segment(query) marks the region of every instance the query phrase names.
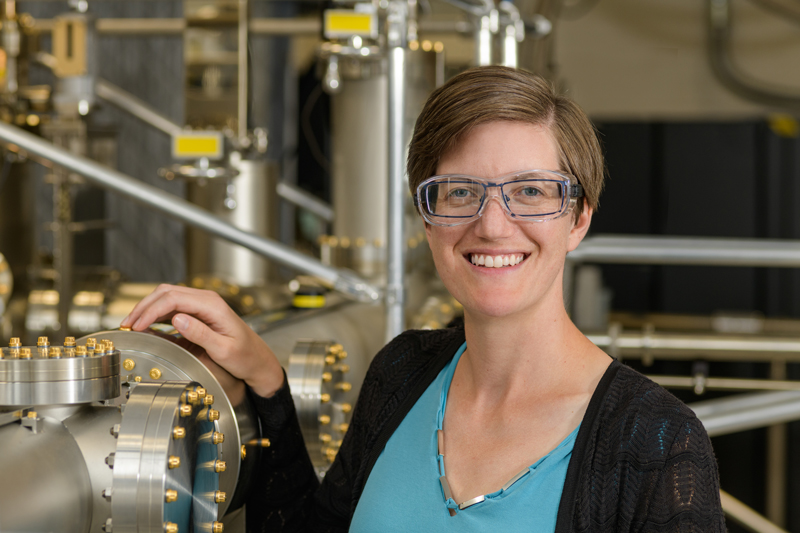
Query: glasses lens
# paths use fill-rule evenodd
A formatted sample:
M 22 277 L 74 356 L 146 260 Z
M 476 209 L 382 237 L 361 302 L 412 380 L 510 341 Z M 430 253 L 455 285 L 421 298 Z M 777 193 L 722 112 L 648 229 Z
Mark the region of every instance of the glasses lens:
M 566 187 L 565 182 L 551 179 L 525 179 L 508 182 L 502 185 L 504 197 L 511 212 L 515 215 L 527 217 L 536 217 L 557 215 L 561 213 L 566 203 L 565 192 Z
M 484 188 L 482 184 L 476 181 L 462 178 L 441 178 L 427 184 L 423 192 L 424 201 L 423 206 L 430 215 L 437 217 L 450 217 L 457 218 L 472 217 L 478 213 L 484 193 Z

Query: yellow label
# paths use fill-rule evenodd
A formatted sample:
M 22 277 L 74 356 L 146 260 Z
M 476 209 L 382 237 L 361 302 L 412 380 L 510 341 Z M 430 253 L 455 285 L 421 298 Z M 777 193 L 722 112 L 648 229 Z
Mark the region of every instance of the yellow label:
M 223 154 L 222 136 L 219 132 L 199 133 L 191 133 L 187 132 L 173 136 L 173 158 L 196 158 L 205 157 L 213 159 L 221 158 Z
M 368 37 L 373 36 L 375 29 L 374 13 L 363 13 L 347 10 L 327 10 L 325 13 L 325 25 L 324 32 L 326 37 L 344 37 L 358 35 Z
M 325 306 L 325 296 L 319 295 L 295 295 L 293 299 L 293 306 L 299 308 L 320 308 Z

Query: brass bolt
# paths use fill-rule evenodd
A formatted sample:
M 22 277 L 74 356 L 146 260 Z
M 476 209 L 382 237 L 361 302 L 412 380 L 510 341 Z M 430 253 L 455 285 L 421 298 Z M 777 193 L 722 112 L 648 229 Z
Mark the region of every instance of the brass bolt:
M 351 390 L 352 389 L 352 385 L 350 383 L 346 382 L 340 382 L 335 385 L 335 388 L 343 392 L 347 392 Z
M 77 346 L 75 350 L 77 358 L 78 357 L 87 357 L 87 350 L 85 346 Z
M 324 394 L 321 394 L 320 399 L 321 403 L 328 403 L 330 400 L 331 399 L 330 394 L 326 393 L 322 393 Z
M 179 467 L 180 465 L 180 457 L 176 456 L 169 456 L 168 461 L 168 465 L 169 469 L 174 469 Z
M 208 420 L 211 421 L 215 421 L 219 420 L 220 414 L 218 410 L 213 409 L 209 408 L 208 411 Z
M 62 356 L 61 347 L 54 346 L 49 349 L 49 357 L 51 358 L 60 359 Z
M 223 433 L 214 431 L 212 434 L 212 443 L 216 445 L 224 442 L 224 438 L 225 438 Z
M 207 406 L 210 406 L 214 404 L 214 396 L 210 394 L 208 394 L 202 399 L 202 403 Z
M 334 367 L 334 371 L 335 370 L 342 373 L 346 373 L 350 371 L 350 366 L 346 364 L 342 363 L 340 363 Z
M 250 440 L 247 444 L 250 445 L 264 447 L 270 447 L 271 443 L 269 439 L 265 438 L 261 438 L 263 439 L 254 439 Z
M 198 403 L 199 398 L 197 392 L 193 391 L 190 391 L 186 393 L 186 401 L 191 404 L 194 405 Z
M 343 350 L 343 346 L 338 343 L 337 343 L 330 345 L 327 349 L 327 353 L 330 355 L 337 355 Z
M 324 372 L 322 375 L 322 381 L 324 382 L 328 382 L 332 381 L 332 374 L 329 372 Z
M 128 358 L 123 361 L 123 368 L 128 371 L 134 370 L 135 366 L 135 362 L 131 359 Z M 84 350 L 85 352 L 85 347 Z
M 75 337 L 66 337 L 64 341 L 64 346 L 67 347 L 75 347 L 76 343 Z
M 325 357 L 325 364 L 328 365 L 332 365 L 336 363 L 336 357 L 332 355 L 329 355 Z
M 21 342 L 20 338 L 16 337 L 14 337 L 10 339 L 9 346 L 11 348 L 17 348 L 21 347 Z
M 44 336 L 40 336 L 42 337 L 39 337 L 37 342 L 37 346 L 42 347 L 46 347 L 50 345 L 48 337 Z
M 126 327 L 120 326 L 119 329 L 121 331 L 132 331 L 132 328 L 130 327 Z
M 88 338 L 86 342 L 86 344 L 87 348 L 92 347 L 94 347 L 97 343 L 97 342 L 96 338 Z
M 185 428 L 178 426 L 177 426 L 173 428 L 173 439 L 177 440 L 180 439 L 184 438 L 186 436 L 186 432 Z
M 338 428 L 341 433 L 346 433 L 349 427 L 349 424 L 347 423 L 343 423 L 338 425 Z
M 107 352 L 113 352 L 115 348 L 114 345 L 113 341 L 109 340 L 104 340 L 105 347 Z
M 331 420 L 330 416 L 326 415 L 320 415 L 319 418 L 319 423 L 323 425 L 325 425 L 329 424 Z
M 351 412 L 352 408 L 352 406 L 351 405 L 347 403 L 344 403 L 340 405 L 340 407 L 341 411 L 346 414 Z
M 326 459 L 331 463 L 333 462 L 336 456 L 337 452 L 336 448 L 329 447 L 325 449 L 325 451 Z
M 207 394 L 207 390 L 206 389 L 202 387 L 198 387 L 195 392 L 197 393 L 198 397 L 198 398 L 202 400 L 206 395 Z
M 337 354 L 338 359 L 342 360 L 346 358 L 347 358 L 348 355 L 346 351 L 342 351 Z
M 212 533 L 222 533 L 224 532 L 224 528 L 223 523 L 216 521 L 212 523 Z
M 181 417 L 187 417 L 191 415 L 193 411 L 192 405 L 184 404 L 180 406 L 179 411 Z
M 138 383 L 142 381 L 142 377 L 140 376 L 135 376 L 134 379 L 134 381 Z
M 245 445 L 241 445 L 241 458 L 243 461 L 246 457 L 246 447 Z
M 31 359 L 31 352 L 30 348 L 21 348 L 20 351 L 19 355 L 20 359 Z
M 27 414 L 27 418 L 32 419 L 36 419 L 37 417 L 37 412 L 33 411 L 28 411 Z
M 152 379 L 157 380 L 161 378 L 162 374 L 161 370 L 157 368 L 153 368 L 149 371 L 149 375 Z
M 217 490 L 219 491 L 214 491 L 214 499 L 215 503 L 224 503 L 226 500 L 226 492 Z
M 225 461 L 219 460 L 215 460 L 214 465 L 214 471 L 218 473 L 225 472 L 227 466 Z
M 179 531 L 178 525 L 174 523 L 170 522 L 165 522 L 164 525 L 164 533 L 178 533 Z
M 319 437 L 320 441 L 324 444 L 327 444 L 331 442 L 332 438 L 330 434 L 320 434 Z
M 171 503 L 177 501 L 178 497 L 178 493 L 177 491 L 172 489 L 168 489 L 165 493 L 165 502 L 167 503 Z

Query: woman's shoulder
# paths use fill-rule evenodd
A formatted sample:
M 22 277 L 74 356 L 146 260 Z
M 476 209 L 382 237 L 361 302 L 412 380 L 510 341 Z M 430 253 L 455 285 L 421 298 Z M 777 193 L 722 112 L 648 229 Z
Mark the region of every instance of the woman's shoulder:
M 609 439 L 618 445 L 617 450 L 645 461 L 664 459 L 676 453 L 694 451 L 704 456 L 710 451 L 710 442 L 702 424 L 689 407 L 668 391 L 637 371 L 621 363 L 615 362 L 611 368 L 615 373 L 602 392 L 601 406 L 597 414 L 597 439 Z
M 371 363 L 367 375 L 367 379 L 390 378 L 396 376 L 404 376 L 403 379 L 435 364 L 440 359 L 449 359 L 465 340 L 463 326 L 433 330 L 407 330 L 390 341 L 384 348 L 380 350 Z

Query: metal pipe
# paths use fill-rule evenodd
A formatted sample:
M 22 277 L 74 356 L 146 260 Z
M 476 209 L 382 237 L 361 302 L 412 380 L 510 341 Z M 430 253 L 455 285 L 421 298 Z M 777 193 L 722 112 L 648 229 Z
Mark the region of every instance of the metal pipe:
M 705 390 L 737 391 L 751 391 L 758 390 L 763 391 L 767 390 L 772 391 L 800 391 L 800 381 L 772 380 L 747 379 L 735 378 L 718 378 L 708 377 L 704 378 L 703 385 Z M 651 380 L 665 388 L 676 388 L 693 389 L 698 385 L 698 381 L 695 377 L 681 376 L 648 375 Z
M 401 0 L 393 0 L 389 5 L 387 43 L 389 47 L 388 56 L 388 192 L 386 313 L 386 338 L 387 342 L 405 330 L 404 299 L 404 253 L 405 249 L 404 228 L 404 205 L 406 196 L 404 175 L 405 133 L 404 129 L 405 115 L 405 58 L 407 39 L 408 4 Z
M 297 186 L 284 182 L 279 182 L 276 187 L 276 191 L 278 195 L 285 200 L 314 214 L 327 222 L 333 222 L 334 218 L 334 210 L 329 204 Z
M 737 395 L 732 397 L 688 404 L 704 425 L 709 436 L 716 436 L 768 426 L 779 423 L 800 419 L 800 391 L 778 391 Z
M 566 259 L 573 261 L 597 263 L 706 265 L 727 266 L 762 266 L 796 268 L 800 266 L 800 241 L 791 240 L 689 238 L 652 236 L 644 237 L 607 235 L 586 238 Z
M 667 356 L 673 359 L 694 359 L 701 357 L 712 360 L 738 360 L 744 358 L 751 360 L 775 360 L 800 361 L 800 339 L 796 338 L 757 336 L 753 335 L 721 335 L 653 333 L 645 332 L 613 332 L 604 334 L 594 334 L 590 333 L 586 336 L 599 347 L 623 356 L 642 353 L 650 357 L 657 356 Z
M 720 493 L 721 503 L 725 514 L 735 522 L 752 532 L 757 533 L 788 533 L 788 531 L 779 527 L 765 518 L 743 503 L 726 492 L 721 490 Z
M 239 143 L 243 146 L 249 146 L 248 135 L 248 107 L 249 90 L 248 85 L 249 81 L 248 74 L 248 27 L 249 5 L 248 0 L 239 0 L 238 5 L 238 47 L 237 51 L 238 69 L 237 106 L 238 130 L 238 137 Z
M 770 86 L 741 74 L 733 63 L 730 53 L 730 7 L 729 0 L 708 0 L 709 58 L 713 71 L 721 83 L 734 93 L 744 98 L 767 106 L 800 112 L 800 92 L 791 94 L 778 87 Z
M 81 175 L 94 184 L 115 192 L 186 223 L 245 247 L 265 257 L 305 273 L 316 276 L 331 284 L 333 288 L 362 301 L 377 301 L 380 297 L 379 291 L 353 273 L 329 267 L 315 259 L 304 255 L 281 243 L 246 232 L 210 214 L 204 210 L 185 200 L 83 157 L 77 156 L 17 127 L 0 122 L 0 139 L 21 149 L 49 160 L 56 164 Z
M 149 125 L 169 135 L 179 134 L 183 129 L 181 126 L 163 115 L 148 104 L 117 86 L 98 77 L 95 83 L 95 92 L 97 96 L 109 102 Z

